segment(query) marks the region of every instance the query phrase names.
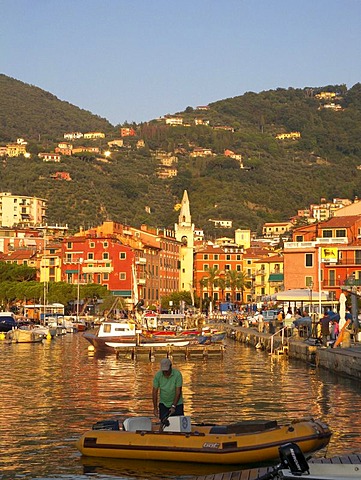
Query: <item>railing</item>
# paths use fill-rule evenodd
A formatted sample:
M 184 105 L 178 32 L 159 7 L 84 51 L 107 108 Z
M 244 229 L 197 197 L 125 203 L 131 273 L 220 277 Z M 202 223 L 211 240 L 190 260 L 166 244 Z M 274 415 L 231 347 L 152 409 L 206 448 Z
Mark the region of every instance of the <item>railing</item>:
M 272 334 L 270 338 L 271 338 L 271 347 L 270 352 L 271 356 L 273 354 L 274 346 L 274 339 L 275 335 L 279 334 L 281 331 L 281 342 L 283 347 L 285 335 L 285 331 L 287 330 L 288 326 L 284 326 L 279 330 Z

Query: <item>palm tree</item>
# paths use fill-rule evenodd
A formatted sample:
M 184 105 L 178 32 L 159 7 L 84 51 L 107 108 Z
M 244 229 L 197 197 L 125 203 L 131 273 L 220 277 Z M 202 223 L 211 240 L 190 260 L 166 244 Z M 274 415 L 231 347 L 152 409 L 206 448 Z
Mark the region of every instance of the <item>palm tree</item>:
M 247 274 L 242 271 L 228 270 L 226 273 L 226 279 L 227 285 L 231 290 L 231 301 L 234 302 L 235 300 L 235 296 L 236 290 L 241 290 L 241 303 L 243 303 L 243 296 L 245 288 L 250 288 L 251 284 L 250 280 Z
M 221 292 L 220 302 L 224 301 L 224 293 L 227 286 L 227 282 L 225 277 L 219 277 L 216 281 L 216 285 L 217 285 Z
M 217 282 L 218 278 L 220 272 L 218 268 L 214 267 L 210 267 L 207 272 L 208 274 L 207 282 L 210 295 L 209 295 L 212 302 L 213 302 L 214 290 L 214 288 Z

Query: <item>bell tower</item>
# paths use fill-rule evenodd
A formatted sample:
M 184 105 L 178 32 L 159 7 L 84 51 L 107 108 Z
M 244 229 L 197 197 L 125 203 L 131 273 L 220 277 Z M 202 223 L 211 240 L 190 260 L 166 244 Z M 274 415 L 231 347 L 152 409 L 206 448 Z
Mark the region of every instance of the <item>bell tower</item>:
M 191 291 L 193 294 L 193 266 L 194 244 L 194 225 L 191 221 L 190 204 L 187 192 L 185 189 L 183 196 L 178 221 L 175 225 L 175 235 L 177 240 L 181 242 L 180 253 L 180 273 L 179 290 Z

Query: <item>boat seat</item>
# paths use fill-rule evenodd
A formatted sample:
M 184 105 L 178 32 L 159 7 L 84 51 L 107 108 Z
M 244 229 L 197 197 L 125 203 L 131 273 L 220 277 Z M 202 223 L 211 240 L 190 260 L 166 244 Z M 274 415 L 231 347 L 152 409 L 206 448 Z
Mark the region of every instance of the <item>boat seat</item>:
M 130 418 L 126 418 L 123 422 L 123 427 L 125 431 L 134 432 L 141 430 L 139 431 L 152 431 L 152 423 L 150 418 L 148 417 L 128 417 Z

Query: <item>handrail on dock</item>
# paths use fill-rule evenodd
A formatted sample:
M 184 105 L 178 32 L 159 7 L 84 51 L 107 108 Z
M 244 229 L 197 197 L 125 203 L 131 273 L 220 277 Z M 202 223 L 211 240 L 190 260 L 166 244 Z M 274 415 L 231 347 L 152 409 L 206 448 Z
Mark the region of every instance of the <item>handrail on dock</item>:
M 285 332 L 288 327 L 286 326 L 284 326 L 273 334 L 272 334 L 270 338 L 271 340 L 271 348 L 270 352 L 271 356 L 273 354 L 274 342 L 274 336 L 280 333 L 281 331 L 281 342 L 283 346 L 284 342 Z

